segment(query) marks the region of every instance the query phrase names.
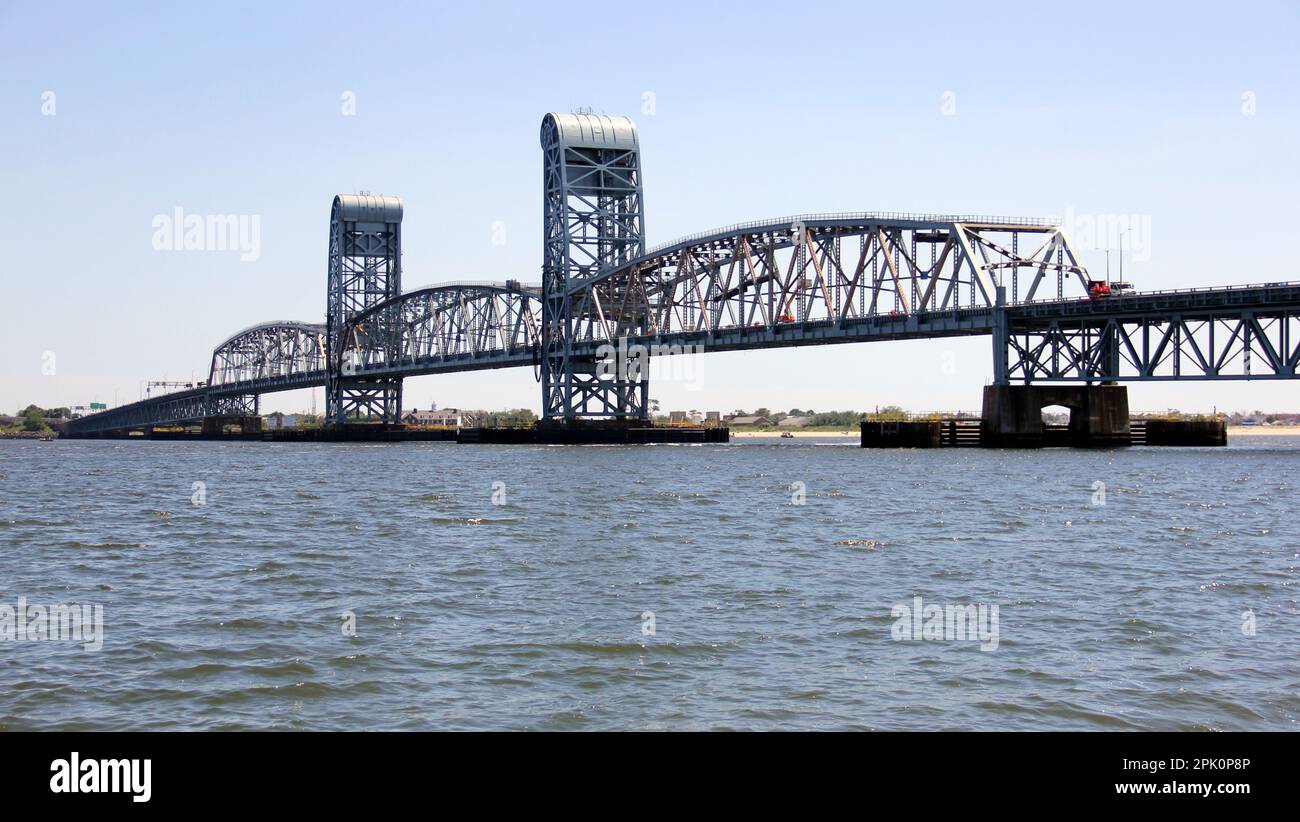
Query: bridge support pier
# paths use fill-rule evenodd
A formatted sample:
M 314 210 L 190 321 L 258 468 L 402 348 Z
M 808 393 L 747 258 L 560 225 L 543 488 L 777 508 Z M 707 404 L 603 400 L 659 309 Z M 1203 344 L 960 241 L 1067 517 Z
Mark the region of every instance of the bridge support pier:
M 224 426 L 228 424 L 239 424 L 241 434 L 253 434 L 262 432 L 262 418 L 258 416 L 242 416 L 238 417 L 207 417 L 203 419 L 201 427 L 201 434 L 205 436 L 221 436 L 224 432 Z
M 981 445 L 986 447 L 1038 448 L 1048 443 L 1041 416 L 1041 409 L 1055 404 L 1070 409 L 1068 444 L 1077 447 L 1103 447 L 1126 446 L 1130 444 L 1129 409 L 1126 386 L 1110 384 L 1100 385 L 994 385 L 985 386 L 981 424 Z

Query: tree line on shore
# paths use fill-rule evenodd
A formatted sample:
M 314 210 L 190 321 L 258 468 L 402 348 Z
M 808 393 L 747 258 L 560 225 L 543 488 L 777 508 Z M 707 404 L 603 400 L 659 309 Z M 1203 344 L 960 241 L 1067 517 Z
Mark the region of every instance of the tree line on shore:
M 788 418 L 798 418 L 804 420 L 802 427 L 850 428 L 856 426 L 863 420 L 881 420 L 888 421 L 909 419 L 911 415 L 902 407 L 895 405 L 888 405 L 869 412 L 851 410 L 818 412 L 812 409 L 792 408 L 787 412 L 773 411 L 763 406 L 750 412 L 738 408 L 734 413 L 735 417 L 754 417 L 766 419 L 770 425 L 776 425 Z
M 50 420 L 59 421 L 68 419 L 71 415 L 71 410 L 66 407 L 50 408 L 46 409 L 32 404 L 21 410 L 11 417 L 0 418 L 0 430 L 34 432 L 47 432 L 52 430 L 49 424 Z

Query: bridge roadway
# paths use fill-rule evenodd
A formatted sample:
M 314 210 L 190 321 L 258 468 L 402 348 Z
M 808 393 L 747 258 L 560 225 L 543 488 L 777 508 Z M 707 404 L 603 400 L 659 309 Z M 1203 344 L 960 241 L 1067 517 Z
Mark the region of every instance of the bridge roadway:
M 1115 329 L 1124 344 L 1115 346 L 1121 369 L 1107 374 L 1102 363 L 1088 359 L 1078 346 L 1067 345 L 1075 373 L 1033 374 L 1027 381 L 1137 381 L 1171 379 L 1245 379 L 1296 378 L 1300 362 L 1300 282 L 1262 285 L 1139 293 L 1098 300 L 1083 299 L 1037 302 L 999 308 L 979 307 L 908 314 L 892 313 L 838 320 L 816 320 L 627 336 L 627 345 L 661 346 L 655 352 L 690 346 L 703 353 L 784 347 L 995 334 L 1001 313 L 1013 348 L 1018 335 L 1047 335 L 1048 329 L 1088 332 L 1103 340 L 1106 328 Z M 281 374 L 228 381 L 147 399 L 73 421 L 70 431 L 83 434 L 169 425 L 195 424 L 209 418 L 234 418 L 258 413 L 254 398 L 260 394 L 325 386 L 328 373 L 322 367 Z M 537 347 L 530 344 L 413 356 L 370 358 L 352 366 L 356 378 L 413 376 L 538 365 Z M 590 339 L 574 344 L 575 355 L 595 358 L 610 341 Z M 266 363 L 268 368 L 293 369 L 291 363 Z M 1142 332 L 1140 344 L 1131 339 L 1133 328 Z M 1229 329 L 1215 338 L 1215 326 Z

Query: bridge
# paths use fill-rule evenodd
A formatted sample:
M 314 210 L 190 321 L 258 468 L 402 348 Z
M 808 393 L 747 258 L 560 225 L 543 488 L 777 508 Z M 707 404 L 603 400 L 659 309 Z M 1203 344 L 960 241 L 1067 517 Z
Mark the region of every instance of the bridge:
M 1035 425 L 1042 403 L 1067 405 L 1101 441 L 1129 424 L 1123 381 L 1295 379 L 1300 361 L 1300 282 L 1100 296 L 1058 222 L 1027 217 L 879 212 L 815 214 L 736 224 L 646 248 L 639 138 L 633 121 L 624 117 L 552 113 L 542 123 L 544 230 L 541 282 L 451 282 L 402 291 L 402 203 L 395 197 L 339 194 L 330 213 L 325 323 L 274 321 L 245 328 L 215 348 L 206 384 L 72 420 L 67 429 L 74 437 L 198 423 L 208 430 L 257 417 L 262 393 L 324 386 L 329 426 L 400 426 L 404 377 L 507 367 L 532 368 L 542 387 L 542 427 L 636 423 L 650 419 L 648 355 L 975 335 L 991 337 L 994 382 L 984 390 L 984 423 L 993 441 L 1011 442 Z

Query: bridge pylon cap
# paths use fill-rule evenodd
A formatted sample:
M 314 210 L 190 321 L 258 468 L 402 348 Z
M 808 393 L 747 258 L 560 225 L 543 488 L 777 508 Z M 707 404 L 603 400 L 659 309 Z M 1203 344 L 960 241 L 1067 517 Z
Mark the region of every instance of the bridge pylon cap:
M 548 143 L 548 127 L 553 127 L 561 145 L 571 148 L 584 148 L 636 150 L 640 147 L 636 124 L 630 117 L 592 114 L 565 114 L 552 112 L 545 115 L 541 129 L 541 141 L 544 148 Z
M 336 219 L 368 223 L 401 223 L 403 214 L 403 205 L 400 197 L 381 195 L 339 194 L 334 198 L 333 211 Z

